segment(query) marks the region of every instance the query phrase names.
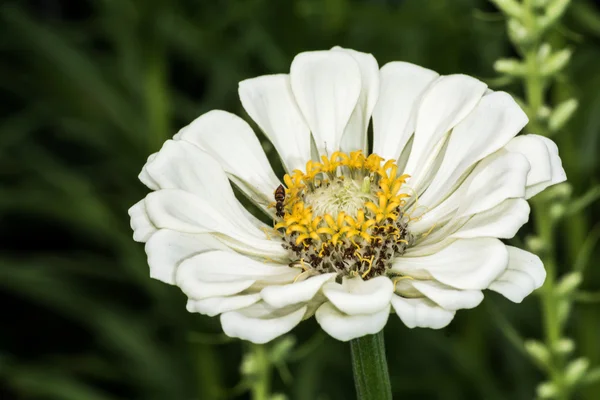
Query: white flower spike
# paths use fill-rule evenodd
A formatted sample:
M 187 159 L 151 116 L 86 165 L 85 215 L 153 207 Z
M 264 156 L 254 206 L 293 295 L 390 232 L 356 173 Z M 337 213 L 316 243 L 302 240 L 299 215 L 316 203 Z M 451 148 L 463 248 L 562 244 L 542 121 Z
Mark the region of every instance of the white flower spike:
M 529 217 L 528 198 L 566 179 L 555 143 L 546 138 L 530 134 L 515 137 L 528 121 L 525 114 L 507 93 L 490 91 L 483 82 L 465 75 L 441 76 L 430 70 L 404 62 L 392 62 L 379 69 L 372 55 L 337 47 L 331 50 L 300 53 L 291 64 L 290 74 L 264 76 L 240 82 L 239 95 L 245 109 L 272 142 L 288 172 L 280 182 L 247 122 L 225 111 L 210 111 L 184 128 L 147 160 L 139 179 L 154 191 L 129 210 L 135 240 L 145 242 L 151 277 L 178 286 L 189 297 L 188 311 L 220 316 L 225 334 L 258 343 L 269 342 L 314 315 L 324 331 L 342 342 L 381 331 L 393 311 L 407 327 L 442 328 L 449 324 L 457 310 L 476 307 L 483 299 L 482 289 L 495 290 L 516 303 L 542 285 L 546 273 L 538 256 L 502 243 L 501 239 L 512 238 Z M 235 198 L 230 180 L 274 221 L 270 227 L 251 215 Z M 373 154 L 367 154 L 367 128 L 373 118 Z

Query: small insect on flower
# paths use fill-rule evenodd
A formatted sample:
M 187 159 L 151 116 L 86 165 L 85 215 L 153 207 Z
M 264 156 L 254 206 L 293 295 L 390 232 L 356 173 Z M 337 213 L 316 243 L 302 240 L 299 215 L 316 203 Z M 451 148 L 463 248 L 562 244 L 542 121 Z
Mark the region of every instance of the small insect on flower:
M 483 300 L 483 290 L 491 289 L 518 303 L 543 283 L 546 273 L 538 256 L 501 242 L 514 236 L 530 215 L 527 199 L 566 178 L 556 146 L 550 139 L 531 134 L 517 135 L 527 123 L 527 116 L 508 93 L 489 90 L 484 82 L 465 75 L 442 76 L 429 69 L 403 62 L 390 62 L 380 68 L 371 54 L 336 47 L 330 50 L 301 53 L 294 58 L 288 74 L 267 75 L 239 82 L 241 105 L 275 147 L 287 173 L 277 177 L 249 123 L 232 114 L 216 110 L 205 113 L 168 140 L 159 152 L 150 156 L 138 178 L 153 191 L 129 210 L 135 240 L 145 243 L 151 277 L 179 287 L 188 297 L 187 310 L 219 318 L 225 334 L 258 343 L 270 341 L 312 316 L 331 337 L 345 341 L 382 331 L 392 312 L 408 327 L 442 328 L 449 324 L 458 310 L 476 307 Z M 273 223 L 265 224 L 238 201 L 230 184 L 235 185 Z M 372 130 L 373 144 L 368 145 L 368 131 Z
M 284 217 L 284 203 L 286 195 L 284 186 L 283 185 L 279 185 L 276 189 L 274 193 L 274 197 L 276 202 L 275 208 L 276 206 L 276 216 L 280 218 Z

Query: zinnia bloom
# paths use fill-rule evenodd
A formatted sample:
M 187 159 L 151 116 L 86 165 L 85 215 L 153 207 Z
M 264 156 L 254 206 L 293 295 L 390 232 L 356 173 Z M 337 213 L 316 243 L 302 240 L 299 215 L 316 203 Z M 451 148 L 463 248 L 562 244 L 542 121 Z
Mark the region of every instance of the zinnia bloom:
M 139 179 L 153 191 L 129 210 L 135 240 L 145 243 L 151 277 L 180 287 L 188 298 L 187 310 L 220 317 L 225 334 L 261 344 L 285 333 L 312 315 L 328 334 L 342 341 L 380 332 L 393 312 L 409 327 L 442 328 L 451 322 L 457 310 L 472 308 L 482 302 L 484 289 L 495 290 L 516 303 L 542 285 L 546 273 L 538 256 L 500 241 L 513 237 L 530 216 L 527 199 L 566 178 L 555 143 L 538 135 L 516 135 L 527 124 L 527 116 L 507 93 L 489 90 L 483 82 L 465 75 L 440 76 L 435 72 L 406 62 L 391 62 L 380 68 L 372 55 L 337 47 L 331 50 L 301 53 L 294 58 L 289 74 L 268 75 L 240 82 L 239 93 L 243 107 L 277 150 L 287 174 L 278 179 L 253 131 L 243 119 L 224 111 L 209 111 L 182 129 L 146 162 Z M 252 215 L 236 198 L 230 181 L 274 222 L 268 225 Z M 371 118 L 373 143 L 367 144 Z

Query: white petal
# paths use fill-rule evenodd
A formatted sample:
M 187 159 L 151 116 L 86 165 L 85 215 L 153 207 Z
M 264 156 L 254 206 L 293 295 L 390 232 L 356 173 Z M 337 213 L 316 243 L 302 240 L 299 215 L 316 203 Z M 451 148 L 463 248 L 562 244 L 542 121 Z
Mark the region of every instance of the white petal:
M 320 306 L 316 312 L 315 318 L 324 331 L 334 338 L 341 341 L 347 341 L 370 334 L 375 334 L 381 331 L 387 322 L 389 315 L 390 309 L 389 305 L 383 309 L 374 313 L 358 315 L 348 315 L 344 314 L 334 307 L 331 303 L 327 302 Z
M 526 181 L 530 166 L 525 157 L 521 154 L 500 150 L 481 161 L 473 170 L 454 193 L 436 207 L 422 215 L 420 219 L 411 223 L 410 228 L 414 234 L 420 234 L 428 231 L 434 226 L 447 220 L 452 216 L 458 218 L 483 212 L 496 206 L 509 198 L 524 198 Z
M 238 236 L 215 234 L 219 239 L 230 248 L 238 252 L 255 258 L 280 262 L 288 261 L 287 251 L 282 252 L 281 243 L 272 239 L 270 235 L 266 238 L 246 235 L 244 236 Z
M 149 188 L 153 190 L 157 190 L 159 189 L 159 185 L 154 181 L 152 177 L 149 176 L 145 168 L 143 168 L 138 177 L 141 182 Z M 158 153 L 152 153 L 148 158 L 146 164 L 148 164 L 154 160 Z
M 480 163 L 466 181 L 463 197 L 467 201 L 463 201 L 457 212 L 457 216 L 463 216 L 475 214 L 492 208 L 499 204 L 507 198 L 518 198 L 523 197 L 526 177 L 530 167 L 525 159 L 517 154 L 500 154 L 496 157 L 488 157 Z
M 259 301 L 261 296 L 258 294 L 248 294 L 246 295 L 242 295 L 226 297 L 215 297 L 199 300 L 189 299 L 186 307 L 189 312 L 197 312 L 201 314 L 207 315 L 212 317 L 225 312 L 232 311 L 247 307 Z
M 432 182 L 420 199 L 424 204 L 435 205 L 437 199 L 443 199 L 444 196 L 465 172 L 478 161 L 491 154 L 501 148 L 525 126 L 528 120 L 526 115 L 509 94 L 502 92 L 493 92 L 483 97 L 472 112 L 462 121 L 455 126 L 449 138 L 448 146 L 445 153 L 444 158 Z
M 416 111 L 420 97 L 430 83 L 434 81 L 439 75 L 435 72 L 407 62 L 391 62 L 384 65 L 380 71 L 380 91 L 378 100 L 373 113 L 373 131 L 374 135 L 373 152 L 386 159 L 397 159 L 414 131 Z
M 335 278 L 336 274 L 334 273 L 329 273 L 310 277 L 307 279 L 289 284 L 280 286 L 266 286 L 261 292 L 261 296 L 265 302 L 274 307 L 283 307 L 309 301 L 315 296 L 325 282 Z
M 415 288 L 425 296 L 436 303 L 443 308 L 447 310 L 470 309 L 475 307 L 480 304 L 484 297 L 482 292 L 478 290 L 457 290 L 448 286 L 443 285 L 434 281 L 423 281 L 413 280 L 415 281 L 410 281 Z
M 398 172 L 399 171 L 404 171 L 404 170 L 412 149 L 412 145 L 414 141 L 414 135 L 412 135 L 408 141 L 404 146 L 400 155 L 397 159 Z
M 215 297 L 229 296 L 239 294 L 252 286 L 255 282 L 255 280 L 243 280 L 228 282 L 207 282 L 196 279 L 185 281 L 177 282 L 177 286 L 179 286 L 186 295 L 194 299 L 205 299 Z
M 380 276 L 363 282 L 361 277 L 350 278 L 344 278 L 342 284 L 331 282 L 324 285 L 322 290 L 324 294 L 334 306 L 342 312 L 349 315 L 366 314 L 374 313 L 388 306 L 393 292 L 393 284 L 390 279 L 385 276 Z
M 247 308 L 236 311 L 228 312 L 221 314 L 221 322 L 223 330 L 227 336 L 248 340 L 254 343 L 260 344 L 268 342 L 288 332 L 293 328 L 300 323 L 304 316 L 307 308 L 306 306 L 280 309 L 270 307 L 264 303 L 257 303 Z
M 429 256 L 437 253 L 456 241 L 457 239 L 447 237 L 442 240 L 433 243 L 427 244 L 418 243 L 412 247 L 409 247 L 403 255 L 403 257 L 420 257 Z M 421 278 L 424 279 L 430 279 L 428 278 Z
M 155 279 L 171 284 L 175 284 L 175 270 L 178 264 L 184 260 L 194 255 L 211 250 L 227 250 L 228 248 L 216 238 L 209 234 L 189 234 L 165 229 L 161 229 L 152 236 L 145 245 L 145 250 L 148 257 L 148 262 L 150 269 L 150 276 Z
M 394 295 L 391 301 L 392 306 L 403 323 L 409 328 L 421 327 L 423 328 L 440 329 L 446 327 L 452 320 L 456 311 L 445 310 L 430 300 L 421 298 L 409 299 Z
M 551 166 L 552 174 L 550 185 L 554 185 L 566 181 L 567 177 L 563 167 L 562 166 L 562 162 L 560 158 L 559 153 L 558 147 L 555 142 L 548 138 L 538 135 L 534 135 L 544 142 L 547 147 L 550 158 L 550 162 Z
M 459 289 L 467 289 L 480 290 L 488 287 L 506 268 L 508 261 L 508 256 L 506 248 L 498 239 L 488 238 L 476 238 L 472 239 L 459 239 L 435 253 L 419 257 L 413 257 L 404 255 L 395 259 L 392 266 L 393 271 L 420 279 L 434 279 L 444 284 Z
M 133 239 L 138 242 L 146 242 L 157 230 L 157 228 L 149 218 L 144 200 L 141 200 L 130 208 L 128 211 L 130 218 L 130 225 L 133 231 Z
M 363 150 L 366 154 L 367 148 L 367 131 L 370 118 L 378 98 L 379 88 L 379 69 L 376 59 L 370 54 L 364 53 L 349 49 L 345 49 L 337 46 L 331 50 L 342 52 L 351 55 L 359 67 L 361 78 L 361 89 L 358 101 L 343 134 L 340 147 L 342 151 L 347 152 L 358 150 Z
M 207 153 L 188 142 L 168 140 L 154 158 L 143 167 L 146 172 L 158 186 L 159 189 L 180 189 L 195 194 L 207 201 L 214 201 L 214 205 L 226 208 L 231 207 L 238 203 L 230 186 L 228 179 L 219 163 Z
M 236 185 L 265 210 L 272 201 L 273 192 L 280 183 L 273 171 L 259 142 L 253 131 L 245 121 L 233 114 L 219 110 L 213 110 L 201 116 L 185 127 L 178 134 L 178 138 L 192 143 L 208 153 L 216 159 Z
M 263 222 L 251 213 L 245 206 L 238 202 L 239 207 L 246 220 L 250 222 L 254 226 L 260 230 L 265 233 L 265 236 L 271 236 L 266 232 L 273 232 L 273 225 L 268 225 Z
M 507 144 L 506 148 L 511 151 L 517 152 L 524 155 L 532 166 L 527 178 L 527 189 L 526 198 L 530 198 L 542 191 L 549 186 L 562 182 L 566 180 L 566 175 L 561 162 L 556 144 L 551 140 L 542 136 L 529 134 L 516 137 Z
M 531 166 L 531 168 L 527 177 L 527 186 L 531 186 L 540 183 L 545 182 L 550 180 L 552 176 L 552 170 L 546 145 L 534 135 L 521 135 L 511 140 L 505 147 L 507 150 L 525 155 Z
M 304 170 L 307 161 L 311 159 L 310 144 L 311 140 L 310 131 L 295 101 L 291 88 L 289 75 L 279 74 L 277 75 L 268 75 L 246 80 L 239 83 L 239 95 L 244 109 L 263 131 L 272 143 L 279 154 L 285 167 L 288 172 L 298 169 Z
M 451 75 L 441 77 L 431 84 L 423 96 L 416 115 L 415 138 L 405 171 L 412 176 L 409 182 L 415 190 L 426 177 L 437 156 L 440 149 L 438 143 L 443 139 L 444 135 L 454 127 L 470 113 L 483 95 L 487 86 L 482 82 L 474 78 L 463 75 Z
M 314 137 L 317 148 L 321 155 L 330 155 L 334 152 L 339 150 L 341 140 L 344 130 L 357 103 L 361 89 L 361 76 L 359 67 L 351 55 L 338 51 L 315 51 L 298 54 L 293 60 L 290 73 L 292 89 L 296 100 Z
M 266 226 L 249 213 L 236 198 L 225 173 L 220 164 L 210 155 L 189 142 L 168 140 L 154 158 L 144 166 L 144 170 L 161 189 L 180 189 L 194 194 L 211 204 L 215 208 L 220 209 L 222 214 L 230 214 L 230 210 L 239 209 L 232 214 L 232 220 L 243 229 L 252 229 L 250 225 L 262 227 Z
M 219 206 L 217 201 L 213 204 L 195 195 L 185 191 L 177 189 L 167 189 L 147 194 L 145 201 L 146 209 L 151 221 L 159 228 L 168 229 L 190 233 L 213 233 L 215 232 L 224 233 L 228 230 L 232 231 L 236 234 L 243 232 L 234 224 L 236 208 L 230 210 L 232 214 L 222 215 L 226 211 Z
M 508 199 L 491 209 L 469 217 L 460 217 L 452 219 L 444 226 L 421 240 L 416 241 L 420 247 L 445 240 L 448 245 L 450 240 L 461 238 L 492 237 L 507 239 L 512 238 L 522 226 L 528 221 L 530 208 L 526 200 L 522 199 Z
M 456 238 L 493 237 L 507 239 L 514 237 L 517 232 L 529 219 L 530 208 L 526 200 L 522 199 L 508 199 L 491 209 L 475 215 L 464 225 L 456 232 L 449 237 Z
M 145 201 L 148 215 L 155 226 L 165 229 L 169 229 L 187 233 L 216 233 L 224 236 L 218 237 L 232 248 L 257 257 L 267 257 L 278 260 L 287 259 L 287 253 L 278 241 L 268 240 L 264 233 L 247 221 L 243 224 L 244 214 L 240 212 L 239 208 L 232 207 L 227 210 L 215 208 L 215 206 L 190 193 L 174 189 L 167 189 L 148 194 Z
M 495 281 L 490 284 L 489 289 L 493 290 L 503 295 L 510 300 L 514 302 L 519 303 L 534 290 L 542 286 L 546 277 L 546 272 L 539 257 L 534 254 L 511 246 L 506 246 L 509 254 L 509 263 L 506 271 L 499 276 Z
M 200 280 L 206 282 L 233 282 L 241 280 L 270 281 L 290 281 L 301 272 L 301 268 L 291 268 L 287 265 L 261 262 L 237 253 L 218 250 L 201 253 L 183 261 L 176 270 L 176 280 L 178 285 L 187 284 L 196 280 Z M 188 296 L 194 298 L 193 294 L 185 292 Z

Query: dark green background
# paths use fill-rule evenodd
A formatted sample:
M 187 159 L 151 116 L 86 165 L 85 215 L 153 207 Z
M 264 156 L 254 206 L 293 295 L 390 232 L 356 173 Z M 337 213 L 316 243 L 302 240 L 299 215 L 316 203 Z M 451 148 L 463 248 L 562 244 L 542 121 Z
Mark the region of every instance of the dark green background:
M 142 244 L 133 242 L 126 210 L 148 192 L 136 178 L 147 156 L 183 126 L 202 113 L 218 107 L 245 116 L 237 97 L 237 81 L 263 74 L 286 71 L 296 53 L 339 45 L 373 53 L 381 65 L 390 60 L 410 61 L 443 73 L 467 73 L 494 84 L 493 62 L 498 58 L 514 55 L 506 36 L 503 18 L 488 2 L 472 0 L 346 0 L 246 1 L 40 0 L 0 2 L 0 306 L 3 311 L 0 333 L 0 399 L 106 400 L 111 399 L 207 399 L 248 396 L 230 391 L 240 380 L 240 361 L 249 344 L 224 340 L 217 319 L 186 313 L 185 298 L 178 289 L 150 279 Z M 441 331 L 407 329 L 393 314 L 385 330 L 392 385 L 397 399 L 533 399 L 536 385 L 545 376 L 502 336 L 502 315 L 525 337 L 542 337 L 538 298 L 531 296 L 518 306 L 493 293 L 487 293 L 485 302 L 475 310 L 460 311 L 451 326 Z M 592 1 L 574 1 L 563 22 L 550 36 L 553 46 L 568 46 L 576 50 L 570 66 L 550 92 L 551 104 L 575 95 L 580 101 L 580 110 L 556 138 L 575 197 L 598 182 L 600 163 L 600 7 Z M 284 380 L 274 371 L 274 389 L 294 399 L 350 399 L 354 397 L 349 346 L 326 337 L 312 319 L 291 332 L 297 343 L 288 360 L 291 377 Z M 575 304 L 566 330 L 577 340 L 577 352 L 600 365 L 600 304 Z M 557 239 L 561 271 L 567 271 L 577 257 L 588 231 L 600 220 L 598 203 L 562 223 Z M 592 291 L 600 288 L 599 250 L 595 249 L 582 286 Z M 581 399 L 600 399 L 600 384 L 583 390 Z M 271 160 L 277 164 L 271 145 L 264 143 Z M 531 229 L 528 224 L 516 240 L 517 244 Z M 520 95 L 519 85 L 502 88 Z

